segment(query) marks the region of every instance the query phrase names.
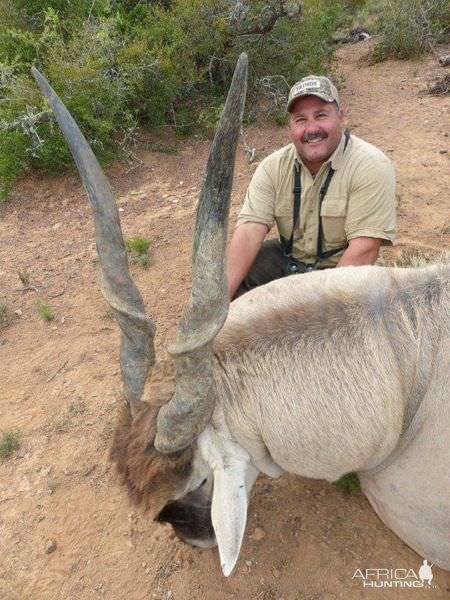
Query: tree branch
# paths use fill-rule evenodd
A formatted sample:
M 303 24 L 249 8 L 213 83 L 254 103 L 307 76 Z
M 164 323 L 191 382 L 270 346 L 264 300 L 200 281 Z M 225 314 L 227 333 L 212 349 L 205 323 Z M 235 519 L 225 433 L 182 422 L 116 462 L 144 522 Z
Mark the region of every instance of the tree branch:
M 293 3 L 285 0 L 280 0 L 277 2 L 273 2 L 266 7 L 268 13 L 268 17 L 264 23 L 258 23 L 251 26 L 244 30 L 237 33 L 238 36 L 243 36 L 255 34 L 262 35 L 272 31 L 278 19 L 284 17 L 291 19 L 300 15 L 303 7 L 301 2 L 297 2 Z

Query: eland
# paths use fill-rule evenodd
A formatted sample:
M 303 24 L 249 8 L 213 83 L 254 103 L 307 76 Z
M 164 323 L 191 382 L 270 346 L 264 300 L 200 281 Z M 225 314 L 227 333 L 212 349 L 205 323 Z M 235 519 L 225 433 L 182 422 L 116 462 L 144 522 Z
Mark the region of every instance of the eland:
M 133 499 L 148 509 L 157 521 L 171 523 L 180 539 L 199 547 L 218 545 L 222 570 L 227 577 L 237 562 L 245 528 L 250 490 L 260 472 L 275 478 L 285 472 L 332 481 L 353 470 L 359 473 L 363 490 L 378 515 L 401 539 L 433 563 L 450 570 L 450 331 L 449 312 L 450 264 L 414 268 L 350 267 L 287 277 L 255 289 L 229 305 L 225 272 L 227 224 L 235 155 L 245 100 L 247 58 L 240 56 L 209 158 L 198 207 L 193 248 L 192 291 L 168 357 L 156 360 L 153 343 L 155 325 L 145 314 L 143 301 L 130 276 L 116 205 L 107 181 L 87 143 L 67 110 L 38 70 L 33 72 L 53 111 L 74 156 L 92 206 L 100 268 L 100 286 L 122 330 L 120 355 L 124 400 L 111 454 Z

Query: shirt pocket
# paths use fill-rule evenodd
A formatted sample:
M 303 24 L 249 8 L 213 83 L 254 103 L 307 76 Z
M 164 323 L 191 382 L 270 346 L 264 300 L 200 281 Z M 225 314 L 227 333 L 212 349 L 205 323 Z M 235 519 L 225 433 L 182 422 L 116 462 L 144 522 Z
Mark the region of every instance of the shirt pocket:
M 346 197 L 329 197 L 324 200 L 320 211 L 322 226 L 323 236 L 326 243 L 336 247 L 346 244 L 345 222 L 346 218 L 347 208 Z
M 275 207 L 275 218 L 280 235 L 288 239 L 289 239 L 292 233 L 293 223 L 293 200 L 291 195 L 288 199 L 284 197 L 280 199 Z M 298 223 L 297 228 L 298 230 Z

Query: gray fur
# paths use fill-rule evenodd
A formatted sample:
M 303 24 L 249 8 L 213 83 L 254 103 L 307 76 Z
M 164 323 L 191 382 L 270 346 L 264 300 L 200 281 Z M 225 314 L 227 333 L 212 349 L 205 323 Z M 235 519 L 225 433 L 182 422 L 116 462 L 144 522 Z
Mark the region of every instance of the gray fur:
M 215 342 L 217 399 L 213 422 L 216 429 L 224 429 L 252 458 L 257 467 L 264 472 L 277 467 L 291 473 L 333 481 L 349 471 L 360 472 L 364 490 L 377 513 L 400 537 L 422 555 L 444 568 L 450 569 L 450 414 L 449 393 L 450 381 L 449 266 L 432 266 L 419 269 L 386 269 L 379 267 L 354 267 L 285 278 L 256 289 L 232 303 L 228 320 Z

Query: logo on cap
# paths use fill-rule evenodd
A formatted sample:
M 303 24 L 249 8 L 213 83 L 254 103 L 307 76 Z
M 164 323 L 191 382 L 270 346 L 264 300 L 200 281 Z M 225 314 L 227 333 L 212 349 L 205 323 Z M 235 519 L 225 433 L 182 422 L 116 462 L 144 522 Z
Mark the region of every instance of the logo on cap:
M 287 110 L 290 111 L 296 99 L 303 96 L 310 95 L 314 95 L 327 102 L 335 102 L 339 105 L 339 97 L 337 89 L 327 77 L 321 76 L 308 76 L 297 82 L 290 90 L 288 101 Z

